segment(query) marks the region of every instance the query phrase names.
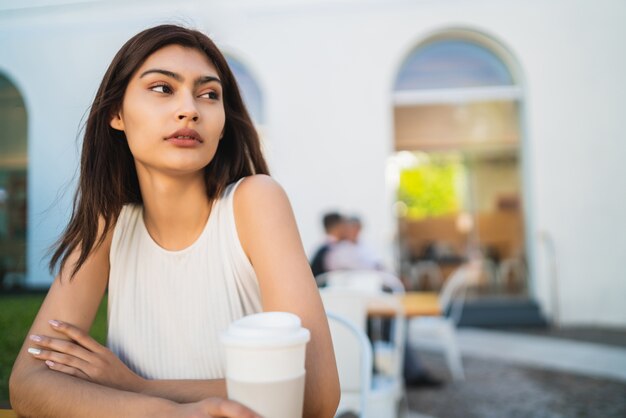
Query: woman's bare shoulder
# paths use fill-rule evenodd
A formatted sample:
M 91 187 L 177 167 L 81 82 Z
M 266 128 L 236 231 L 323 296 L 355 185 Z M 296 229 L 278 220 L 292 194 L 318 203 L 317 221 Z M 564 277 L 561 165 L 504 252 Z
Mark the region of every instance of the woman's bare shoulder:
M 271 176 L 263 174 L 257 174 L 251 176 L 245 177 L 241 182 L 236 191 L 236 194 L 243 195 L 256 194 L 260 194 L 276 192 L 284 193 L 282 186 Z
M 294 215 L 288 197 L 281 185 L 272 178 L 266 175 L 255 175 L 246 178 L 242 181 L 235 192 L 234 199 L 234 215 L 238 233 L 244 249 L 248 255 L 252 244 L 257 238 L 270 236 L 277 231 L 284 228 L 295 231 L 296 229 Z
M 287 194 L 281 185 L 274 179 L 267 175 L 258 174 L 244 178 L 236 190 L 234 197 L 236 210 L 245 211 L 249 207 L 251 211 L 256 207 L 257 209 L 261 207 L 280 207 L 285 205 L 289 205 Z

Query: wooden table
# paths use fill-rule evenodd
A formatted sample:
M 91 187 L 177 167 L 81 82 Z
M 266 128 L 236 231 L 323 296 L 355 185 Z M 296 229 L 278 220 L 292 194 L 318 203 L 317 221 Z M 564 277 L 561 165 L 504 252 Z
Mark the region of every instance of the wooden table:
M 404 308 L 406 318 L 421 316 L 437 316 L 442 315 L 437 292 L 408 292 L 398 295 Z M 368 306 L 368 316 L 391 317 L 395 316 L 395 312 L 391 309 L 383 304 L 378 304 L 372 301 Z
M 0 409 L 0 418 L 17 418 L 17 416 L 13 410 Z

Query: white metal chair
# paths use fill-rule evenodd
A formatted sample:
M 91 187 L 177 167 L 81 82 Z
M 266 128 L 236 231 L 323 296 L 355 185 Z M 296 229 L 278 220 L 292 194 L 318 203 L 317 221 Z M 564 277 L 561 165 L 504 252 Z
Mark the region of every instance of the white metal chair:
M 391 341 L 380 341 L 377 337 L 382 335 L 383 320 L 379 318 L 370 318 L 372 327 L 371 337 L 375 340 L 374 347 L 374 360 L 378 371 L 382 372 L 395 378 L 402 379 L 402 363 L 404 356 L 405 334 L 406 324 L 402 303 L 395 297 L 381 291 L 385 287 L 395 294 L 404 294 L 404 286 L 399 278 L 388 272 L 376 270 L 342 270 L 325 273 L 324 279 L 327 283 L 326 292 L 333 290 L 339 290 L 349 292 L 360 292 L 368 295 L 369 301 L 386 306 L 395 311 L 395 317 L 392 322 L 391 333 Z M 367 332 L 366 326 L 367 312 L 359 312 L 360 318 L 352 318 L 358 324 L 363 324 L 363 329 Z M 400 392 L 399 396 L 404 395 Z
M 442 316 L 434 317 L 417 317 L 410 320 L 408 326 L 408 336 L 409 346 L 413 348 L 444 352 L 448 367 L 454 380 L 464 380 L 464 374 L 461 357 L 456 337 L 456 327 L 461 316 L 464 302 L 467 283 L 475 279 L 476 275 L 480 274 L 480 264 L 471 263 L 462 266 L 453 272 L 447 280 L 440 293 L 439 300 L 441 309 L 444 314 L 449 311 L 449 317 Z
M 527 271 L 526 265 L 521 257 L 511 257 L 513 258 L 508 258 L 501 261 L 497 269 L 496 281 L 499 289 L 505 289 L 512 287 L 517 290 L 522 290 L 525 288 Z
M 341 288 L 331 288 L 319 289 L 326 310 L 343 316 L 349 320 L 365 334 L 368 312 L 368 305 L 373 302 L 380 306 L 384 304 L 396 312 L 395 320 L 392 329 L 390 342 L 383 344 L 375 344 L 374 363 L 370 363 L 370 370 L 375 363 L 380 373 L 373 375 L 371 387 L 376 396 L 372 396 L 367 411 L 379 411 L 375 414 L 370 415 L 377 417 L 396 416 L 398 403 L 404 396 L 403 378 L 402 374 L 404 358 L 405 338 L 405 321 L 401 303 L 396 296 L 383 292 L 372 293 Z M 388 394 L 391 398 L 387 399 Z
M 357 412 L 360 417 L 385 418 L 396 417 L 394 387 L 377 385 L 372 377 L 372 350 L 369 339 L 360 327 L 345 316 L 333 312 L 327 311 L 339 376 L 341 391 L 341 400 L 336 414 L 339 415 L 346 412 Z

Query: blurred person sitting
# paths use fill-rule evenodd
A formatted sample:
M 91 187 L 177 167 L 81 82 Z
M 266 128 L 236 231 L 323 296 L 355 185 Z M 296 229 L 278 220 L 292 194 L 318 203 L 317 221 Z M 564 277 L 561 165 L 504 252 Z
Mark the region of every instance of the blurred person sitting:
M 328 271 L 339 270 L 383 270 L 382 264 L 376 255 L 359 239 L 362 228 L 362 223 L 359 217 L 352 216 L 345 219 L 344 235 L 342 240 L 338 242 L 330 248 L 326 256 L 326 266 Z
M 324 243 L 318 247 L 310 261 L 311 270 L 314 276 L 318 276 L 329 271 L 330 270 L 327 263 L 327 255 L 333 246 L 345 239 L 346 235 L 346 220 L 344 216 L 337 212 L 328 212 L 323 217 L 323 225 L 326 235 Z

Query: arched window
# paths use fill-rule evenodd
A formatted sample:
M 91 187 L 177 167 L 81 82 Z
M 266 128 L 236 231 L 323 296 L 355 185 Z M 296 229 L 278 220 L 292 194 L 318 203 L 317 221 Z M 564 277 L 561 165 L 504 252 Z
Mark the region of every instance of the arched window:
M 25 105 L 20 93 L 10 79 L 0 73 L 0 289 L 12 288 L 23 284 L 25 279 L 26 261 L 26 235 L 27 203 L 26 199 L 27 169 L 27 119 Z
M 399 210 L 400 242 L 404 265 L 421 261 L 436 262 L 444 274 L 465 260 L 469 253 L 479 250 L 495 265 L 493 272 L 501 272 L 497 264 L 506 261 L 506 265 L 523 262 L 524 246 L 524 227 L 521 203 L 522 192 L 520 169 L 520 107 L 522 90 L 509 66 L 489 45 L 496 43 L 486 38 L 480 43 L 478 34 L 454 32 L 437 36 L 421 44 L 407 56 L 398 72 L 393 91 L 396 154 L 391 158 L 391 165 L 395 164 L 397 196 L 396 206 Z M 520 293 L 526 290 L 525 271 L 509 271 L 507 277 L 485 277 L 484 289 Z M 410 275 L 420 269 L 410 269 L 404 273 Z
M 265 117 L 263 109 L 263 103 L 261 90 L 249 71 L 241 62 L 229 56 L 226 60 L 235 76 L 245 104 L 254 122 L 258 125 L 263 125 L 265 122 Z

